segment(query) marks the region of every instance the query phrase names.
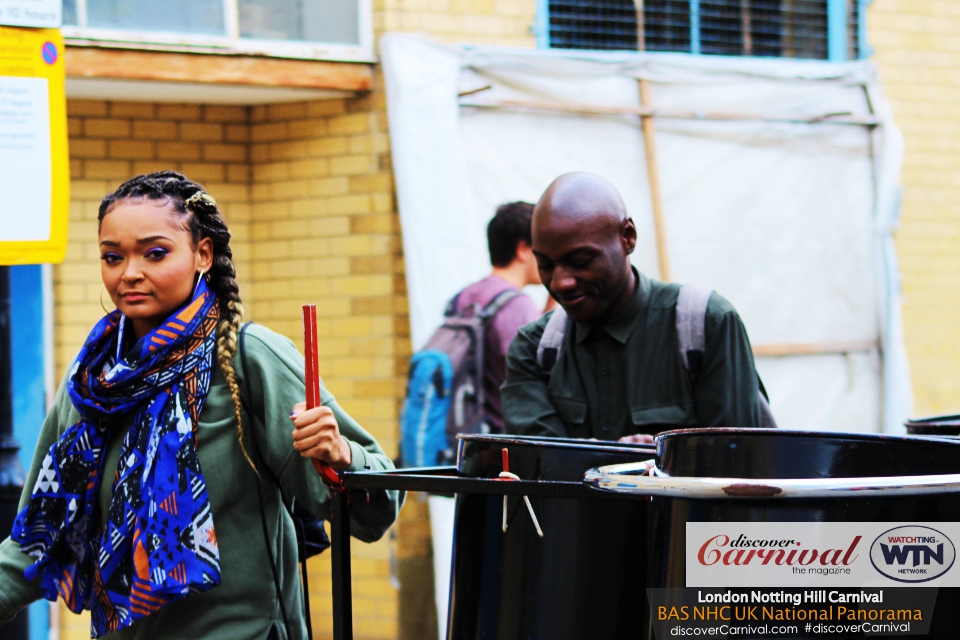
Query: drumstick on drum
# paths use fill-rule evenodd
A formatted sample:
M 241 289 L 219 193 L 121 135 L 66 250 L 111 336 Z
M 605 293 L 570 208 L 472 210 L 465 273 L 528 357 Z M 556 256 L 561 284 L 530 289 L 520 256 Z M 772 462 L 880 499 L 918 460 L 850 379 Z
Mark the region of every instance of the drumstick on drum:
M 503 470 L 499 475 L 499 480 L 515 481 L 520 480 L 519 476 L 509 471 L 509 453 L 507 448 L 502 448 L 502 464 Z M 541 539 L 544 535 L 534 512 L 528 496 L 524 495 L 523 497 L 528 511 L 538 534 Z M 503 501 L 502 532 L 506 533 L 508 526 L 507 518 L 508 514 L 508 496 L 504 494 Z

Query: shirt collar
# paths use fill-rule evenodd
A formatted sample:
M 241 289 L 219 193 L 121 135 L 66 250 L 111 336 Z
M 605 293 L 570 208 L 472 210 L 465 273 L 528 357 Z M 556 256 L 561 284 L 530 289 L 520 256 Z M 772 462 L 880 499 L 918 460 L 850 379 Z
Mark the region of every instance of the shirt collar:
M 634 268 L 632 270 L 638 282 L 637 290 L 625 308 L 620 311 L 616 316 L 603 325 L 599 326 L 586 322 L 576 322 L 576 340 L 578 344 L 583 342 L 595 329 L 604 331 L 619 343 L 625 344 L 637 322 L 648 301 L 650 292 L 650 283 L 648 279 Z

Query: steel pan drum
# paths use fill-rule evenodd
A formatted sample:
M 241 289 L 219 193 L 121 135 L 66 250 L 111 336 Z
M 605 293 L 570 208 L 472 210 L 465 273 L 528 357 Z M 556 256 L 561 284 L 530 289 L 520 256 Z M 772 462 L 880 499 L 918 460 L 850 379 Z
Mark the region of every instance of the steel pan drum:
M 509 496 L 507 510 L 508 530 L 502 530 L 504 496 L 458 493 L 447 637 L 451 640 L 565 640 L 635 638 L 643 625 L 645 584 L 636 577 L 646 575 L 646 503 L 627 496 L 604 495 L 590 490 L 582 482 L 583 474 L 592 467 L 644 460 L 655 454 L 652 447 L 592 441 L 498 436 L 463 436 L 457 461 L 460 475 L 475 478 L 497 478 L 502 470 L 502 450 L 507 448 L 509 470 L 525 481 L 527 494 L 544 535 L 539 537 L 521 495 Z
M 960 440 L 852 434 L 796 432 L 783 430 L 694 429 L 662 433 L 657 439 L 656 461 L 591 470 L 586 474 L 585 483 L 601 491 L 643 498 L 653 496 L 649 506 L 648 564 L 646 580 L 649 587 L 686 587 L 686 522 L 724 523 L 805 522 L 960 522 Z M 929 638 L 956 638 L 960 622 L 960 588 L 939 588 Z M 642 637 L 653 638 L 649 625 Z
M 905 424 L 908 434 L 915 435 L 950 436 L 960 436 L 960 415 L 948 415 L 908 420 Z

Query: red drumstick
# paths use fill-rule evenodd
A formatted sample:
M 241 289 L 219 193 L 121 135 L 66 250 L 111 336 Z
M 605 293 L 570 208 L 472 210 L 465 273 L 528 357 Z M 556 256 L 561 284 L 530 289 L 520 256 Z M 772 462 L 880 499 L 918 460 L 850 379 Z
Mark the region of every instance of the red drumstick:
M 321 405 L 320 381 L 318 358 L 316 305 L 303 305 L 303 313 L 305 368 L 306 403 L 308 410 Z M 340 476 L 326 463 L 312 458 L 311 462 L 326 484 L 333 486 L 340 486 Z
M 308 410 L 320 405 L 320 384 L 318 372 L 318 357 L 316 311 L 316 305 L 303 305 L 303 312 L 305 367 L 306 403 Z

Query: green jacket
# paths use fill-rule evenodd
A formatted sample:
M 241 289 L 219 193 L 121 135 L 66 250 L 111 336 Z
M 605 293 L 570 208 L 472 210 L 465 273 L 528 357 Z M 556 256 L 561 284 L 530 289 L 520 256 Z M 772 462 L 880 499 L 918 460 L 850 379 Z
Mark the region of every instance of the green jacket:
M 638 274 L 639 285 L 633 298 L 619 314 L 601 327 L 579 322 L 567 329 L 558 360 L 549 374 L 537 362 L 537 348 L 551 313 L 522 328 L 508 350 L 506 380 L 501 390 L 506 431 L 513 434 L 614 440 L 632 434 L 651 434 L 681 427 L 760 427 L 759 383 L 749 341 L 743 324 L 732 305 L 716 293 L 710 297 L 705 320 L 706 348 L 695 385 L 680 360 L 674 314 L 680 285 L 662 283 Z
M 179 600 L 123 630 L 104 637 L 113 640 L 215 639 L 263 640 L 275 623 L 282 639 L 285 634 L 264 540 L 256 488 L 258 479 L 240 451 L 231 395 L 221 372 L 216 368 L 198 426 L 198 455 L 206 482 L 220 552 L 221 584 L 208 591 Z M 291 409 L 305 398 L 303 359 L 291 341 L 259 325 L 250 325 L 245 340 L 252 398 L 246 400 L 256 418 L 244 420 L 245 447 L 257 459 L 249 431 L 255 429 L 265 462 L 280 481 L 285 494 L 318 515 L 329 517 L 329 494 L 309 460 L 303 458 L 293 449 Z M 262 482 L 268 528 L 293 635 L 297 639 L 306 637 L 294 526 L 273 482 L 265 478 Z M 40 596 L 39 584 L 26 581 L 22 572 L 34 560 L 19 551 L 18 544 L 8 538 L 0 544 L 0 625 Z M 366 543 L 379 539 L 395 520 L 404 496 L 392 491 L 371 491 L 369 500 L 353 500 L 351 534 Z M 80 418 L 66 390 L 65 378 L 43 426 L 19 507 L 25 506 L 48 448 Z M 333 410 L 343 435 L 349 440 L 352 454 L 351 470 L 393 468 L 392 463 L 372 437 L 341 409 L 332 396 L 323 388 L 322 402 Z M 117 429 L 106 449 L 105 478 L 114 478 L 125 429 Z M 104 482 L 99 497 L 100 514 L 106 514 L 113 491 L 112 482 Z M 239 352 L 235 358 L 235 368 L 241 378 L 245 375 Z

